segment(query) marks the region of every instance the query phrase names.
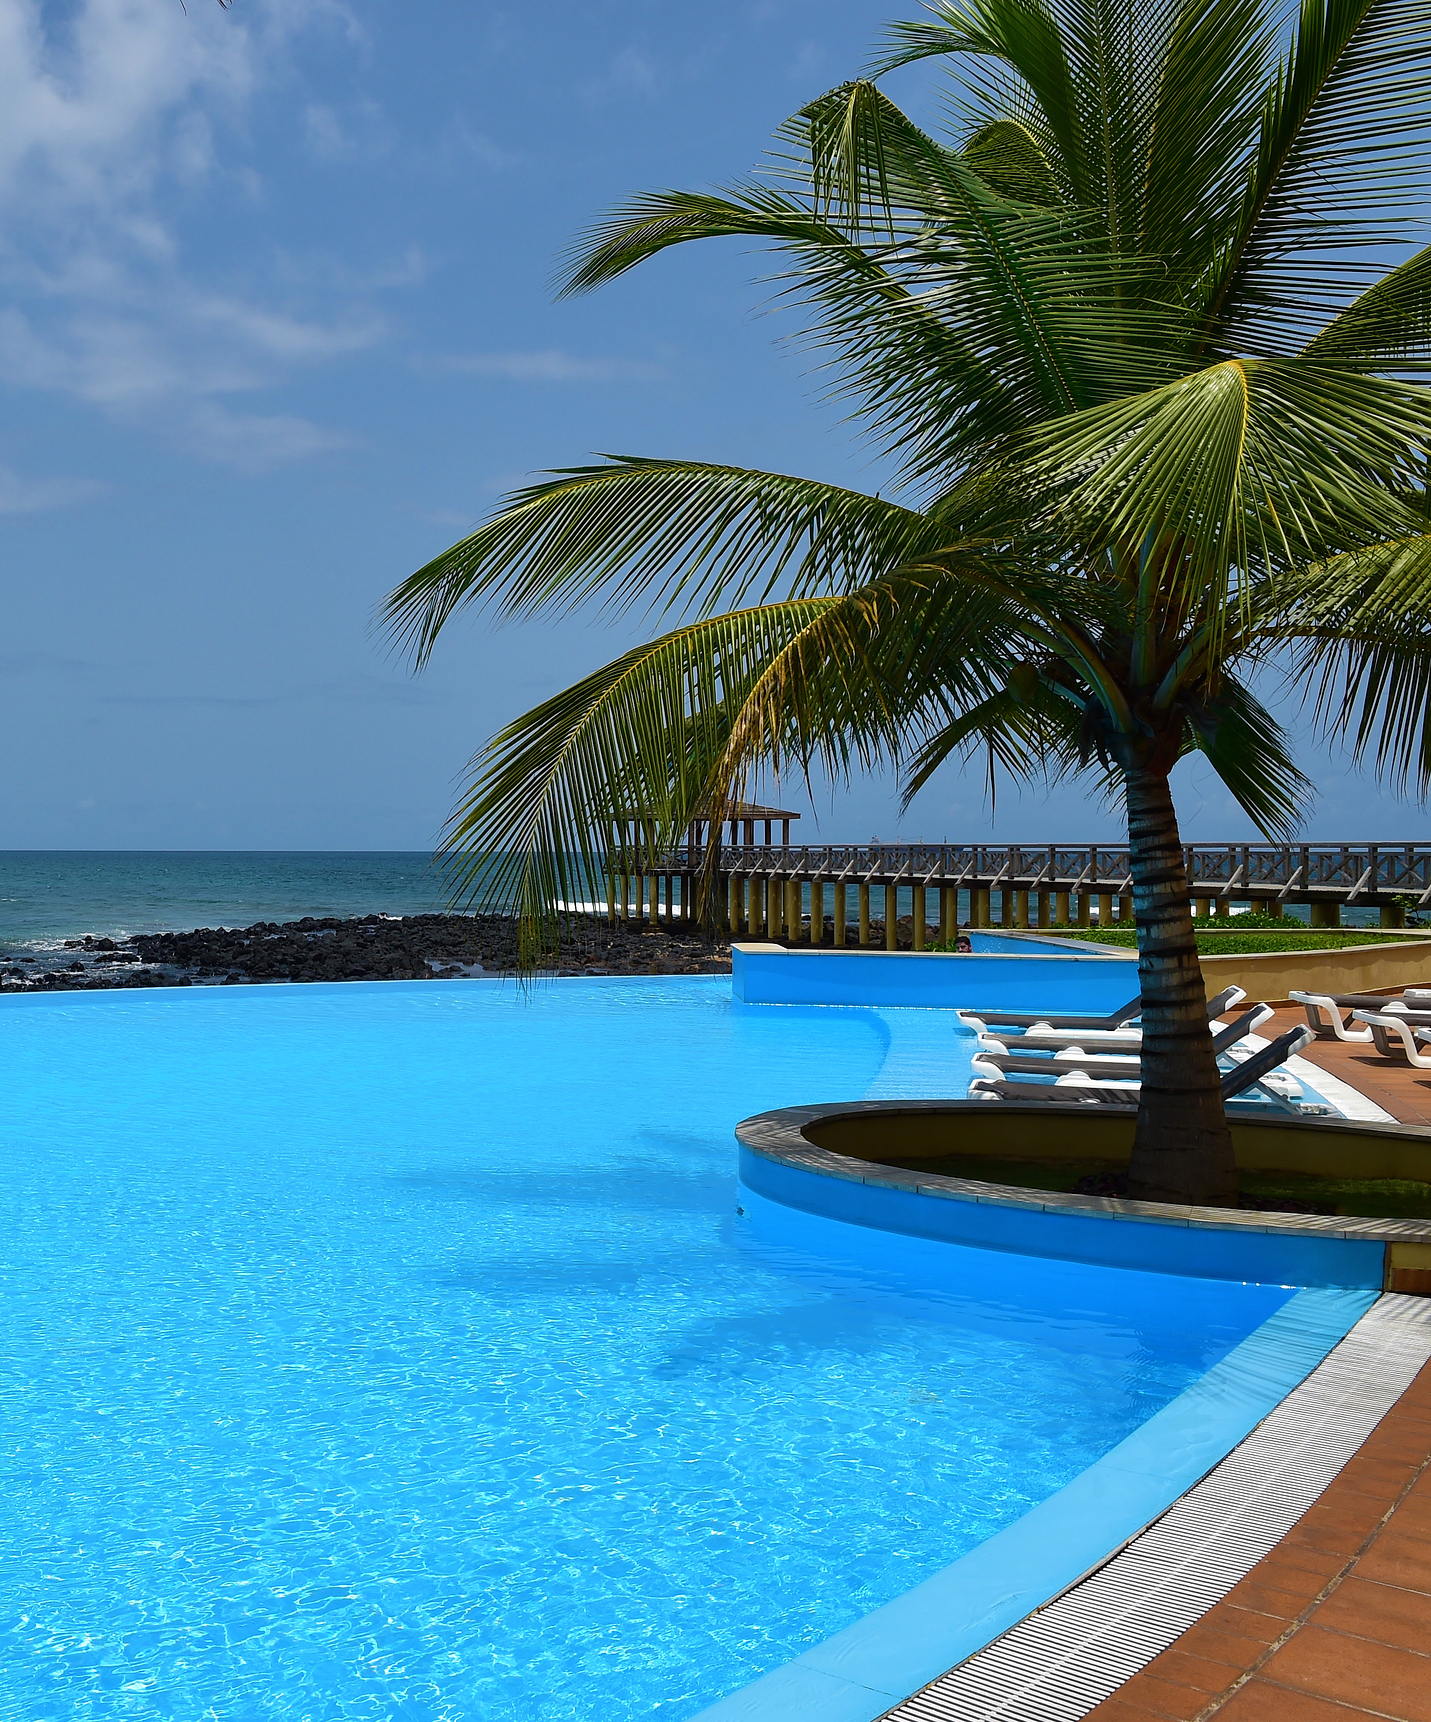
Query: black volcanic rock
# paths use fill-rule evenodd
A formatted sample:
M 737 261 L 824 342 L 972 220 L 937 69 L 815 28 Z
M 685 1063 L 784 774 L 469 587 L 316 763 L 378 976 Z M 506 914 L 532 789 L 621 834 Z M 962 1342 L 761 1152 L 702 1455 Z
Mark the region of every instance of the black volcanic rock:
M 455 978 L 471 973 L 507 974 L 516 970 L 516 923 L 507 917 L 426 913 L 399 919 L 373 915 L 351 920 L 307 917 L 287 924 L 259 923 L 244 929 L 198 929 L 192 932 L 139 935 L 119 946 L 113 940 L 88 938 L 67 948 L 83 948 L 92 965 L 33 973 L 23 984 L 25 990 L 188 984 L 192 980 L 213 984 Z M 543 972 L 557 974 L 689 974 L 730 972 L 729 944 L 678 925 L 669 933 L 611 924 L 599 916 L 575 919 Z M 21 983 L 7 977 L 5 987 L 19 990 Z

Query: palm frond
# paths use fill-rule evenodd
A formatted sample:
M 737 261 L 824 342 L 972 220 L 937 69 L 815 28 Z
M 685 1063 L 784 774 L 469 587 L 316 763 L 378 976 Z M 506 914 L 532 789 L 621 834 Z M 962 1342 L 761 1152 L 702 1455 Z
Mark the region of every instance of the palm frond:
M 989 792 L 993 795 L 995 771 L 1002 769 L 1016 781 L 1030 782 L 1037 778 L 1067 780 L 1090 767 L 1105 777 L 1109 768 L 1091 745 L 1081 711 L 1039 680 L 1021 685 L 1013 680 L 951 715 L 909 756 L 901 786 L 901 811 L 906 809 L 939 768 L 956 755 L 968 761 L 980 756 L 985 761 Z
M 842 596 L 768 605 L 693 622 L 629 653 L 513 722 L 471 763 L 471 781 L 446 835 L 443 852 L 468 903 L 520 914 L 529 950 L 548 944 L 558 904 L 592 894 L 609 866 L 637 867 L 641 856 L 660 852 L 698 815 L 717 824 L 733 800 L 760 776 L 822 766 L 834 782 L 882 763 L 897 764 L 920 740 L 985 702 L 1010 676 L 1008 605 L 998 594 L 951 578 L 892 576 Z
M 426 660 L 443 625 L 460 608 L 490 602 L 501 615 L 570 608 L 601 593 L 610 607 L 743 604 L 752 593 L 764 600 L 784 582 L 792 596 L 841 591 L 888 568 L 936 540 L 941 529 L 927 517 L 882 499 L 811 480 L 694 462 L 614 458 L 599 466 L 571 469 L 510 495 L 494 518 L 404 581 L 388 598 L 381 612 L 382 624 L 419 664 Z
M 1215 606 L 1234 569 L 1239 571 L 1245 597 L 1256 573 L 1307 563 L 1326 549 L 1404 529 L 1408 513 L 1393 491 L 1414 485 L 1416 453 L 1428 434 L 1430 395 L 1407 385 L 1298 361 L 1223 362 L 1163 388 L 1056 422 L 1029 439 L 1033 462 L 1047 483 L 1066 485 L 1061 507 L 1075 535 L 1145 550 L 1170 539 L 1182 544 L 1179 580 L 1210 587 Z
M 1353 289 L 1378 273 L 1374 248 L 1407 241 L 1424 198 L 1431 126 L 1431 0 L 1302 0 L 1295 38 L 1268 93 L 1257 149 L 1236 221 L 1202 292 L 1207 336 L 1213 351 L 1287 352 L 1302 347 L 1322 319 L 1328 294 L 1339 282 Z
M 1336 558 L 1308 575 L 1284 619 L 1284 634 L 1297 643 L 1292 679 L 1308 691 L 1324 732 L 1349 737 L 1355 762 L 1373 764 L 1378 774 L 1399 788 L 1411 787 L 1423 798 L 1431 789 L 1431 534 L 1415 533 Z
M 1305 356 L 1319 363 L 1423 376 L 1431 366 L 1431 246 L 1426 247 L 1383 277 L 1322 328 L 1303 349 Z
M 942 570 L 893 573 L 840 598 L 790 640 L 752 684 L 734 722 L 719 776 L 732 783 L 766 767 L 778 774 L 792 762 L 807 774 L 817 761 L 832 782 L 848 781 L 853 769 L 868 771 L 883 763 L 897 764 L 920 737 L 964 708 L 981 702 L 1007 678 L 1013 604 L 981 578 L 982 570 Z
M 993 193 L 1006 200 L 1046 208 L 1056 207 L 1060 198 L 1056 172 L 1043 143 L 1030 125 L 1008 117 L 997 117 L 975 127 L 966 138 L 960 151 L 961 159 Z
M 853 240 L 882 238 L 881 264 L 905 282 L 922 315 L 932 314 L 972 350 L 989 356 L 998 375 L 1017 377 L 1040 413 L 1067 411 L 1150 382 L 1151 354 L 1167 345 L 1170 330 L 1184 327 L 1165 297 L 1148 293 L 1161 271 L 1120 252 L 1110 211 L 1052 206 L 1053 165 L 1030 127 L 1004 114 L 976 130 L 964 151 L 951 151 L 930 138 L 872 85 L 857 82 L 827 93 L 781 129 L 788 153 L 778 161 L 782 180 L 797 198 L 810 197 L 826 220 L 848 232 Z M 857 389 L 881 388 L 897 352 L 891 343 L 874 346 L 881 368 L 856 367 Z M 1009 182 L 1021 175 L 1033 178 L 1036 196 L 1026 203 L 1010 194 Z M 827 288 L 811 301 L 843 309 Z M 988 159 L 1003 156 L 1003 176 L 988 173 Z M 1009 152 L 1017 149 L 1018 173 L 1008 172 Z
M 1186 0 L 1174 8 L 1162 57 L 1149 72 L 1148 115 L 1141 141 L 1142 182 L 1135 185 L 1137 243 L 1146 254 L 1165 259 L 1176 292 L 1192 296 L 1227 244 L 1228 211 L 1239 207 L 1245 192 L 1248 159 L 1262 122 L 1268 66 L 1275 52 L 1281 7 L 1272 0 Z
M 469 765 L 470 780 L 445 833 L 442 849 L 457 898 L 467 906 L 519 915 L 523 951 L 530 959 L 549 945 L 561 904 L 585 899 L 602 885 L 608 865 L 634 866 L 670 845 L 694 816 L 708 817 L 730 790 L 713 772 L 724 755 L 732 725 L 751 686 L 775 655 L 834 602 L 827 599 L 766 606 L 694 622 L 634 649 L 504 727 Z
M 717 192 L 695 193 L 671 190 L 642 194 L 593 225 L 566 251 L 556 279 L 559 298 L 578 295 L 613 281 L 642 262 L 673 246 L 696 240 L 731 237 L 763 239 L 791 245 L 815 247 L 846 242 L 846 234 L 781 190 L 749 181 Z
M 972 0 L 931 5 L 925 21 L 895 25 L 881 70 L 933 55 L 955 55 L 959 90 L 953 109 L 975 132 L 1001 122 L 1015 124 L 1035 140 L 1067 206 L 1098 212 L 1114 252 L 1164 257 L 1182 266 L 1193 252 L 1204 270 L 1225 230 L 1226 211 L 1245 185 L 1246 159 L 1261 120 L 1266 66 L 1276 37 L 1276 10 L 1269 0 L 1144 0 L 1136 6 L 1050 5 L 1033 0 Z
M 1088 208 L 1095 203 L 1090 172 L 1077 122 L 1078 106 L 1067 44 L 1050 7 L 1033 0 L 933 0 L 926 19 L 892 24 L 887 32 L 890 48 L 873 65 L 874 76 L 931 56 L 957 56 L 974 64 L 961 70 L 977 88 L 979 61 L 993 61 L 1013 79 L 1013 86 L 993 80 L 985 83 L 991 109 L 1015 105 L 1021 93 L 1037 116 L 1049 144 L 1048 156 L 1057 163 L 1069 202 Z
M 1295 763 L 1291 739 L 1265 706 L 1241 683 L 1224 673 L 1217 697 L 1190 712 L 1187 749 L 1202 752 L 1233 797 L 1268 841 L 1287 841 L 1297 832 L 1308 813 L 1315 787 Z
M 1015 200 L 995 188 L 980 164 L 934 142 L 871 85 L 855 82 L 818 99 L 782 128 L 776 188 L 751 184 L 716 195 L 667 192 L 637 200 L 593 229 L 567 259 L 562 291 L 581 291 L 612 279 L 671 245 L 736 233 L 770 242 L 789 256 L 788 267 L 774 278 L 783 296 L 814 313 L 806 342 L 826 355 L 837 380 L 832 392 L 850 400 L 887 450 L 905 456 L 904 478 L 941 487 L 1020 427 L 1169 377 L 1168 352 L 1187 338 L 1184 312 L 1150 290 L 1163 276 L 1162 266 L 1110 254 L 1097 219 L 1077 210 Z

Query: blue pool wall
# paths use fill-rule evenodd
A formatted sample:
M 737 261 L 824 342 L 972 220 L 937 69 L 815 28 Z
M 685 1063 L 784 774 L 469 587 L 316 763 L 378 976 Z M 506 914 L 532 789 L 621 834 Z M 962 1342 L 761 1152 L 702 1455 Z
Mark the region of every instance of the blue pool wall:
M 741 1145 L 738 1176 L 743 1189 L 790 1208 L 857 1225 L 976 1248 L 1077 1261 L 1101 1266 L 1275 1285 L 1381 1291 L 1385 1252 L 1383 1242 L 1227 1228 L 1141 1217 L 1086 1215 L 909 1189 L 829 1175 L 776 1161 Z M 861 1167 L 862 1178 L 876 1170 Z
M 1074 953 L 1017 939 L 975 934 L 976 950 L 970 954 L 785 949 L 775 944 L 737 944 L 733 946 L 733 997 L 747 1004 L 966 1008 L 982 1006 L 1094 1014 L 1119 1008 L 1139 991 L 1136 956 Z
M 899 1702 L 971 1655 L 1086 1575 L 1159 1516 L 1238 1444 L 1336 1345 L 1376 1299 L 1373 1291 L 1302 1290 L 1190 1387 L 1062 1489 L 942 1571 L 824 1642 L 700 1712 L 694 1722 L 875 1722 Z

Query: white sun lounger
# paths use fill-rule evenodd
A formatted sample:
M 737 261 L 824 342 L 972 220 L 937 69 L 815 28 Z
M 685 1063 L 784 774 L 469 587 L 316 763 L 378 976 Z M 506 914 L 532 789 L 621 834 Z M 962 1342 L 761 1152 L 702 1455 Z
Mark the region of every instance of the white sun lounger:
M 1424 1044 L 1431 1043 L 1431 1026 L 1420 1026 L 1408 1014 L 1357 1010 L 1354 1014 L 1356 1019 L 1367 1026 L 1367 1035 L 1381 1055 L 1399 1062 L 1403 1061 L 1419 1069 L 1431 1069 L 1431 1058 L 1418 1050 L 1418 1041 Z
M 1332 1038 L 1351 1043 L 1366 1043 L 1374 1038 L 1367 1027 L 1355 1028 L 1351 1024 L 1358 1013 L 1365 1011 L 1382 1013 L 1431 1008 L 1431 988 L 1407 988 L 1400 998 L 1374 995 L 1333 995 L 1294 990 L 1288 994 L 1291 999 L 1302 1006 L 1309 1026 L 1319 1038 Z
M 981 1036 L 972 1069 L 974 1075 L 997 1079 L 1005 1075 L 1036 1075 L 1059 1078 L 1072 1069 L 1082 1070 L 1094 1078 L 1120 1079 L 1137 1077 L 1140 1062 L 1139 1053 L 1090 1052 L 1081 1046 L 1071 1045 L 1056 1051 L 1025 1051 L 1025 1039 L 1014 1039 L 1009 1046 L 989 1035 Z M 1213 1035 L 1214 1055 L 1230 1054 L 1233 1048 L 1276 1014 L 1269 1005 L 1257 1004 Z
M 1080 1071 L 1073 1071 L 1052 1084 L 979 1078 L 970 1084 L 969 1097 L 1034 1104 L 1073 1105 L 1136 1106 L 1140 1085 L 1137 1081 L 1097 1083 Z M 1277 1080 L 1282 1064 L 1314 1039 L 1311 1029 L 1300 1025 L 1243 1059 L 1222 1075 L 1221 1086 L 1224 1101 L 1234 1099 L 1257 1085 L 1276 1104 L 1297 1112 L 1302 1089 L 1295 1079 Z
M 1142 1011 L 1141 997 L 1137 997 L 1117 1011 L 1101 1015 L 1078 1015 L 1011 1011 L 997 1007 L 961 1008 L 955 1014 L 978 1033 L 987 1030 L 991 1025 L 1035 1032 L 1047 1031 L 1110 1034 L 1137 1032 L 1130 1026 Z M 1244 990 L 1234 986 L 1225 989 L 1207 1002 L 1207 1013 L 1210 1021 L 1246 997 Z

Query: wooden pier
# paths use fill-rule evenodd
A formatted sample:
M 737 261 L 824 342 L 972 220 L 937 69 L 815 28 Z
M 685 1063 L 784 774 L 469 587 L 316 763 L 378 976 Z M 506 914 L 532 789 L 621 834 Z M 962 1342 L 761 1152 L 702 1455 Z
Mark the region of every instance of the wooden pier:
M 882 923 L 886 948 L 898 949 L 900 916 L 913 920 L 906 943 L 923 950 L 933 939 L 951 940 L 960 924 L 987 928 L 1103 924 L 1132 919 L 1132 885 L 1126 845 L 873 844 L 790 845 L 791 812 L 754 806 L 738 808 L 729 822 L 732 841 L 720 847 L 715 902 L 719 926 L 733 937 L 774 937 L 820 944 L 871 943 L 871 925 Z M 1344 907 L 1377 909 L 1382 927 L 1403 926 L 1406 910 L 1431 906 L 1431 843 L 1324 843 L 1280 844 L 1187 844 L 1185 856 L 1194 908 L 1198 915 L 1227 915 L 1235 904 L 1275 915 L 1291 904 L 1307 905 L 1314 927 L 1339 926 Z M 703 827 L 683 846 L 643 860 L 634 844 L 614 854 L 606 898 L 610 918 L 658 923 L 694 918 L 706 852 Z M 782 823 L 785 842 L 771 842 L 775 823 Z

